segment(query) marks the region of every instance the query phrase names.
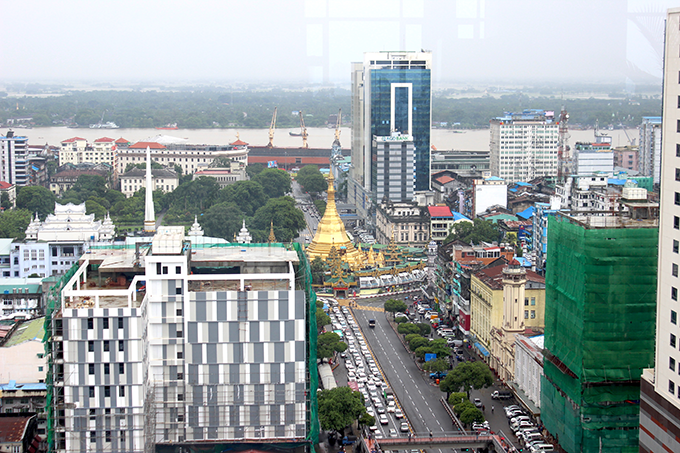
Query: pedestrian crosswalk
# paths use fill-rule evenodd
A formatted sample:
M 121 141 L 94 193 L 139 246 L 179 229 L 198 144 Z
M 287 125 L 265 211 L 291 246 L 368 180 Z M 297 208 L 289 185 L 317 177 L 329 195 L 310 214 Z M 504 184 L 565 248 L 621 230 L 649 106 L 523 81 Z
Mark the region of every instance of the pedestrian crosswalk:
M 384 312 L 384 308 L 383 307 L 375 306 L 370 306 L 359 305 L 352 307 L 355 309 L 369 311 Z

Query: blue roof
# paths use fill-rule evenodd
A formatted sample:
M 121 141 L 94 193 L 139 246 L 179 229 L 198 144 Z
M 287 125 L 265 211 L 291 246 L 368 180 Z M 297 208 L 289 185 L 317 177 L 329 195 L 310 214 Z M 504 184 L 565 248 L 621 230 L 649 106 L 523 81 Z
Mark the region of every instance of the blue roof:
M 471 221 L 470 219 L 458 212 L 454 211 L 452 211 L 454 221 L 464 220 Z
M 530 188 L 531 184 L 524 182 L 516 182 L 515 184 L 518 186 L 523 186 L 527 187 L 528 185 Z
M 512 192 L 517 192 L 517 188 L 510 188 L 509 191 Z
M 10 380 L 8 384 L 0 384 L 0 390 L 4 391 L 11 390 L 46 390 L 47 388 L 46 383 L 37 383 L 17 384 L 15 380 Z
M 535 211 L 535 208 L 536 207 L 532 206 L 528 208 L 521 212 L 517 213 L 517 216 L 525 219 L 529 219 L 534 215 Z
M 608 184 L 617 185 L 624 185 L 626 181 L 625 179 L 619 179 L 609 178 L 608 180 Z
M 516 257 L 515 255 L 514 259 L 515 259 L 519 262 L 522 267 L 531 267 L 532 265 L 532 263 L 527 259 L 523 257 Z
M 491 176 L 491 177 L 485 179 L 488 181 L 503 181 L 503 179 L 499 177 L 495 176 Z

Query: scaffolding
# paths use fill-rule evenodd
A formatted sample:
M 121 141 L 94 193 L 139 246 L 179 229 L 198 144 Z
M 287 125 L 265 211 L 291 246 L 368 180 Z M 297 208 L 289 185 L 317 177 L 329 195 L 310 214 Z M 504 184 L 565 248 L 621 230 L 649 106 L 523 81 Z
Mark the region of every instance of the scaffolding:
M 640 379 L 643 369 L 652 367 L 654 362 L 658 228 L 651 225 L 636 227 L 596 228 L 562 215 L 549 218 L 548 262 L 546 278 L 545 343 L 546 350 L 542 383 L 542 419 L 549 432 L 555 436 L 566 451 L 638 452 Z

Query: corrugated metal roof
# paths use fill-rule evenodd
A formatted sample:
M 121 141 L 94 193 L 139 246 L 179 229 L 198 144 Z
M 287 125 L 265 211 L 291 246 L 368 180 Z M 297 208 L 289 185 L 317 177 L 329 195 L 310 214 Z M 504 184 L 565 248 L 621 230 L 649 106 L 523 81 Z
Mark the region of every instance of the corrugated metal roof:
M 37 341 L 42 341 L 44 336 L 44 322 L 45 318 L 43 317 L 23 322 L 14 332 L 10 338 L 5 343 L 4 347 L 11 347 L 25 342 L 34 340 Z

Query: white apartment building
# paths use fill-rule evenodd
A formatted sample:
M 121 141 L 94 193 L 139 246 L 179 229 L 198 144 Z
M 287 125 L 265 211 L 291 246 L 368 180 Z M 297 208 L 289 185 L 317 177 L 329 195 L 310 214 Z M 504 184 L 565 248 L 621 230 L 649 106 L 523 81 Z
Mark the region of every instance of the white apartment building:
M 138 168 L 134 168 L 119 177 L 120 183 L 120 190 L 128 198 L 133 196 L 139 190 L 146 187 L 145 177 L 146 171 Z M 153 191 L 160 190 L 167 193 L 175 190 L 179 184 L 179 177 L 173 170 L 167 169 L 152 169 L 152 181 Z
M 678 270 L 680 263 L 680 112 L 678 101 L 680 97 L 680 8 L 668 9 L 665 31 L 665 45 L 662 123 L 661 132 L 663 137 L 662 152 L 663 167 L 661 171 L 657 295 L 655 368 L 644 370 L 641 378 L 640 427 L 640 452 L 680 451 L 680 331 L 678 317 L 680 306 L 678 293 L 680 286 Z
M 59 154 L 59 166 L 63 165 L 67 163 L 77 164 L 85 162 L 96 163 L 105 163 L 113 166 L 115 158 L 116 144 L 114 139 L 107 137 L 103 137 L 96 140 L 91 144 L 85 139 L 80 137 L 72 137 L 61 142 Z
M 472 188 L 473 194 L 473 207 L 472 212 L 475 217 L 480 214 L 485 212 L 489 208 L 493 206 L 499 206 L 503 208 L 507 208 L 507 182 L 498 177 L 493 176 L 485 179 L 474 179 Z
M 490 165 L 491 173 L 509 182 L 528 181 L 538 177 L 557 175 L 558 159 L 559 124 L 555 119 L 554 112 L 539 110 L 525 110 L 520 113 L 514 113 L 506 112 L 505 116 L 495 118 L 490 121 Z
M 205 446 L 237 442 L 295 442 L 304 444 L 312 422 L 307 407 L 316 392 L 309 382 L 306 293 L 296 285 L 298 254 L 284 246 L 230 245 L 223 240 L 201 236 L 184 237 L 184 226 L 161 227 L 152 238 L 139 238 L 135 248 L 99 249 L 82 257 L 81 265 L 63 289 L 53 319 L 50 342 L 55 358 L 52 369 L 55 381 L 53 401 L 56 418 L 54 426 L 57 452 L 83 451 L 88 452 L 115 451 L 140 452 L 155 451 L 155 447 L 179 444 Z
M 0 136 L 0 180 L 18 186 L 24 186 L 29 184 L 29 159 L 28 138 L 24 136 L 15 136 L 13 131 L 8 131 L 5 136 Z
M 647 176 L 652 176 L 655 184 L 660 183 L 662 152 L 662 117 L 643 117 L 641 125 L 639 127 L 639 166 L 641 174 Z

